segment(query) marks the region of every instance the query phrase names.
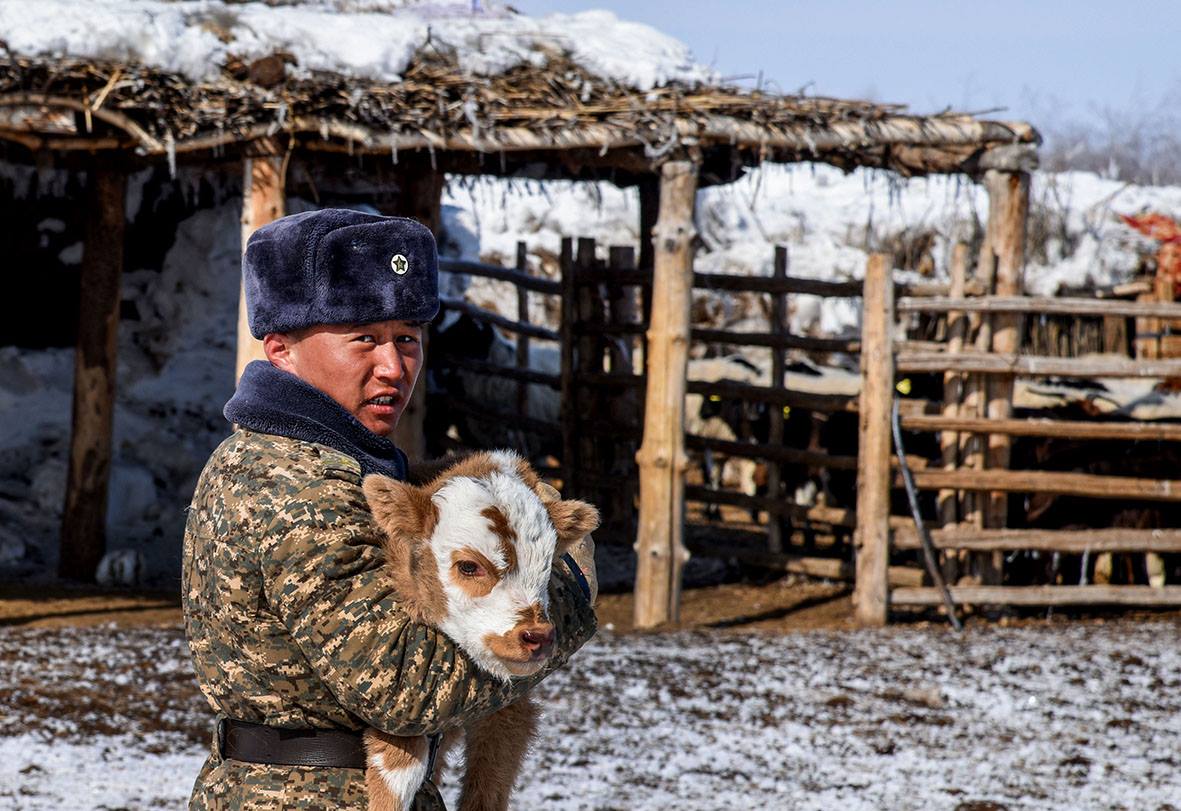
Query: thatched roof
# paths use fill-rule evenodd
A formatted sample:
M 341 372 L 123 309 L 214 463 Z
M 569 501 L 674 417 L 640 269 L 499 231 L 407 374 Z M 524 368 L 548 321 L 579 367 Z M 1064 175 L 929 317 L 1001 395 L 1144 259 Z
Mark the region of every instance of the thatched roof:
M 644 87 L 632 75 L 613 75 L 593 58 L 530 36 L 530 51 L 515 63 L 492 60 L 497 71 L 483 76 L 464 64 L 472 59 L 437 37 L 414 52 L 395 80 L 340 70 L 309 69 L 298 64 L 301 56 L 279 49 L 250 59 L 227 52 L 222 63 L 200 77 L 130 58 L 100 58 L 70 54 L 0 53 L 0 138 L 32 151 L 117 150 L 148 157 L 206 159 L 245 150 L 253 153 L 298 150 L 388 155 L 425 150 L 448 171 L 507 171 L 525 161 L 577 162 L 641 175 L 670 156 L 688 153 L 702 160 L 715 175 L 735 174 L 741 166 L 762 161 L 823 161 L 847 168 L 871 165 L 910 174 L 1032 167 L 1039 136 L 1028 124 L 987 121 L 952 113 L 916 117 L 899 106 L 752 91 L 724 86 L 704 71 L 686 68 L 656 86 Z

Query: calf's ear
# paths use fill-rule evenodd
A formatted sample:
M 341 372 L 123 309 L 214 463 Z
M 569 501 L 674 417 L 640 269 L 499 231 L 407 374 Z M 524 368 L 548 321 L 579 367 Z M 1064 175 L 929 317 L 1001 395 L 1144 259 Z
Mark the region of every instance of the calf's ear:
M 580 500 L 560 500 L 546 503 L 547 510 L 557 532 L 559 553 L 564 552 L 599 526 L 600 520 L 599 511 L 593 506 Z
M 377 524 L 391 537 L 418 539 L 429 537 L 433 530 L 437 515 L 435 506 L 424 489 L 382 475 L 372 474 L 364 479 L 362 488 Z

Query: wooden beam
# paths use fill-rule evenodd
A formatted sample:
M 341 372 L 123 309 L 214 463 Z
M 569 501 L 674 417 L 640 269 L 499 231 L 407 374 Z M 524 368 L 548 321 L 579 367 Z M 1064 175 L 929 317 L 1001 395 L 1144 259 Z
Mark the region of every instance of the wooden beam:
M 951 597 L 956 604 L 993 605 L 1054 606 L 1116 605 L 1135 606 L 1181 606 L 1181 586 L 1166 587 L 1089 585 L 1085 586 L 978 586 L 950 587 Z M 930 606 L 941 605 L 944 599 L 938 588 L 924 587 L 920 588 L 900 588 L 892 591 L 891 598 L 894 605 L 911 605 Z
M 446 177 L 434 168 L 428 158 L 404 159 L 399 165 L 399 191 L 396 215 L 413 219 L 428 227 L 437 238 L 441 227 L 441 200 Z M 425 459 L 426 443 L 424 426 L 426 407 L 426 381 L 420 376 L 420 382 L 416 385 L 391 437 L 397 446 L 405 452 L 411 461 Z M 426 369 L 426 356 L 429 351 L 426 331 L 424 327 L 422 344 L 424 356 L 422 370 Z
M 787 332 L 787 307 L 786 294 L 774 292 L 771 296 L 770 331 L 774 337 L 785 337 Z M 768 516 L 767 536 L 769 553 L 783 552 L 783 538 L 786 528 L 785 524 L 776 513 Z M 785 354 L 783 349 L 777 348 L 772 350 L 771 387 L 778 390 L 784 388 L 785 374 Z M 769 444 L 777 447 L 782 446 L 784 433 L 784 416 L 782 408 L 770 409 Z M 780 464 L 772 462 L 767 469 L 767 490 L 773 498 L 783 498 L 781 476 L 782 472 Z M 777 245 L 775 249 L 772 278 L 781 280 L 787 277 L 788 255 L 786 246 Z
M 955 371 L 989 375 L 1054 376 L 1100 378 L 1160 378 L 1181 376 L 1181 359 L 1150 360 L 1108 357 L 1067 358 L 980 352 L 965 352 L 953 355 L 944 352 L 924 351 L 909 351 L 904 349 L 897 355 L 897 367 L 899 372 L 936 372 Z
M 943 415 L 947 418 L 958 417 L 964 398 L 964 377 L 958 373 L 946 370 L 943 379 Z M 951 296 L 957 299 L 963 299 L 967 273 L 968 249 L 966 244 L 958 241 L 953 247 L 949 270 Z M 967 315 L 960 311 L 950 311 L 947 318 L 947 354 L 957 354 L 962 352 L 967 336 Z M 944 526 L 956 523 L 959 519 L 960 494 L 953 490 L 944 490 L 939 493 L 937 502 L 940 524 Z M 960 438 L 954 430 L 943 430 L 940 439 L 941 457 L 943 469 L 952 470 L 959 466 L 959 454 Z
M 659 216 L 654 232 L 655 242 L 652 308 L 647 340 L 647 382 L 643 440 L 636 457 L 640 473 L 640 506 L 635 593 L 635 626 L 642 629 L 678 620 L 682 565 L 689 555 L 683 546 L 684 474 L 688 462 L 684 447 L 684 420 L 693 262 L 694 214 L 698 167 L 689 161 L 671 161 L 662 166 Z
M 71 445 L 60 544 L 58 574 L 64 578 L 92 581 L 105 549 L 105 528 L 112 447 L 112 431 L 115 393 L 117 336 L 125 229 L 124 214 L 126 179 L 121 166 L 95 165 L 88 173 L 84 251 L 80 279 L 80 304 L 75 352 Z
M 241 223 L 242 250 L 244 251 L 250 235 L 260 227 L 285 215 L 285 170 L 284 159 L 280 157 L 260 157 L 244 159 L 243 188 L 243 201 Z M 235 381 L 239 380 L 246 365 L 255 360 L 266 360 L 261 341 L 250 334 L 244 287 L 240 285 L 235 373 Z
M 952 488 L 980 492 L 998 492 L 1045 493 L 1119 499 L 1154 501 L 1181 501 L 1181 481 L 1098 475 L 1072 472 L 989 469 L 978 471 L 962 469 L 953 471 L 937 470 L 915 470 L 914 475 L 917 486 L 922 489 Z M 895 485 L 901 486 L 900 478 Z
M 995 291 L 996 295 L 1009 297 L 1021 295 L 1024 288 L 1024 248 L 1029 205 L 1029 175 L 1023 172 L 1004 172 L 989 170 L 985 175 L 985 184 L 990 198 L 996 198 L 997 204 L 989 209 L 1000 216 L 993 230 L 995 238 L 990 247 L 997 257 Z M 993 320 L 992 352 L 1005 356 L 1016 356 L 1020 349 L 1023 318 L 1018 314 L 997 314 Z M 1014 378 L 1010 376 L 995 376 L 987 381 L 988 400 L 986 416 L 991 419 L 1008 419 L 1012 413 Z M 1011 438 L 1004 434 L 993 434 L 989 436 L 986 467 L 993 469 L 1008 469 L 1011 455 Z M 986 506 L 985 527 L 1005 527 L 1008 514 L 1008 493 L 992 493 Z
M 935 431 L 983 434 L 1006 434 L 1012 436 L 1024 436 L 1098 440 L 1160 441 L 1181 441 L 1181 423 L 1070 421 L 1043 419 L 1016 419 L 994 420 L 983 418 L 966 418 L 916 414 L 901 417 L 904 429 L 915 431 Z
M 1075 530 L 1067 529 L 991 529 L 981 530 L 953 528 L 932 531 L 931 535 L 934 546 L 943 549 L 960 549 L 982 551 L 1017 551 L 1034 550 L 1065 553 L 1104 552 L 1136 553 L 1141 552 L 1181 552 L 1181 529 L 1146 529 L 1124 528 Z M 893 545 L 896 550 L 920 549 L 918 536 L 912 526 L 894 530 Z
M 1163 302 L 1155 300 L 1139 301 L 1093 298 L 1068 298 L 998 295 L 967 298 L 953 294 L 929 298 L 905 297 L 898 300 L 898 313 L 974 312 L 993 314 L 1010 314 L 1067 315 L 1094 317 L 1181 318 L 1181 302 Z
M 890 415 L 894 388 L 893 339 L 894 320 L 892 272 L 893 258 L 884 254 L 871 254 L 866 268 L 863 303 L 859 443 L 857 489 L 857 524 L 854 536 L 856 555 L 855 612 L 858 623 L 864 626 L 883 626 L 887 620 L 888 592 L 887 569 L 888 565 L 891 468 L 889 462 L 891 443 Z

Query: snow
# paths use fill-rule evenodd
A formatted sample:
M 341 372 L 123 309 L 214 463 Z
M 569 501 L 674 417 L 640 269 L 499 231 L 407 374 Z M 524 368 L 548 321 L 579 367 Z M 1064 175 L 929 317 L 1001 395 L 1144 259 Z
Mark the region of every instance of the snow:
M 522 64 L 544 65 L 547 51 L 562 51 L 595 75 L 643 90 L 671 82 L 702 83 L 715 79 L 708 69 L 696 63 L 685 45 L 651 27 L 618 19 L 612 12 L 596 11 L 531 17 L 511 12 L 501 4 L 487 4 L 487 10 L 463 3 L 415 2 L 333 2 L 322 0 L 283 6 L 215 0 L 87 0 L 6 0 L 0 7 L 0 28 L 12 53 L 126 60 L 181 73 L 195 81 L 214 81 L 230 55 L 248 60 L 284 51 L 296 57 L 296 75 L 307 76 L 314 71 L 330 71 L 372 80 L 397 82 L 417 51 L 429 45 L 441 51 L 453 48 L 462 71 L 480 75 L 495 75 Z
M 557 809 L 662 808 L 929 809 L 974 802 L 1014 809 L 1131 809 L 1167 807 L 1181 792 L 1175 752 L 1181 743 L 1181 684 L 1176 622 L 1090 622 L 971 627 L 960 636 L 939 625 L 841 633 L 813 632 L 778 636 L 717 631 L 621 636 L 603 632 L 535 691 L 546 716 L 516 794 L 515 807 Z M 181 809 L 207 749 L 202 740 L 213 718 L 192 684 L 180 629 L 10 631 L 0 638 L 0 694 L 18 699 L 0 726 L 0 808 L 60 808 L 65 797 L 74 808 Z M 104 712 L 122 734 L 94 731 Z M 453 808 L 456 790 L 452 779 L 443 788 Z

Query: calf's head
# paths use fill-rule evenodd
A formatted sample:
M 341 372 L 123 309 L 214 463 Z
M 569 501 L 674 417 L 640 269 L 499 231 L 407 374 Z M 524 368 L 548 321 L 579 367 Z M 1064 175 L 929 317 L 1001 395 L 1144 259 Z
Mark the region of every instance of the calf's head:
M 508 451 L 472 455 L 443 473 L 429 485 L 418 487 L 377 475 L 367 476 L 362 486 L 377 523 L 387 535 L 387 571 L 403 604 L 416 618 L 445 632 L 483 669 L 502 678 L 531 675 L 543 666 L 553 647 L 555 632 L 548 614 L 548 583 L 555 560 L 599 524 L 597 510 L 585 502 L 554 498 L 525 461 Z

